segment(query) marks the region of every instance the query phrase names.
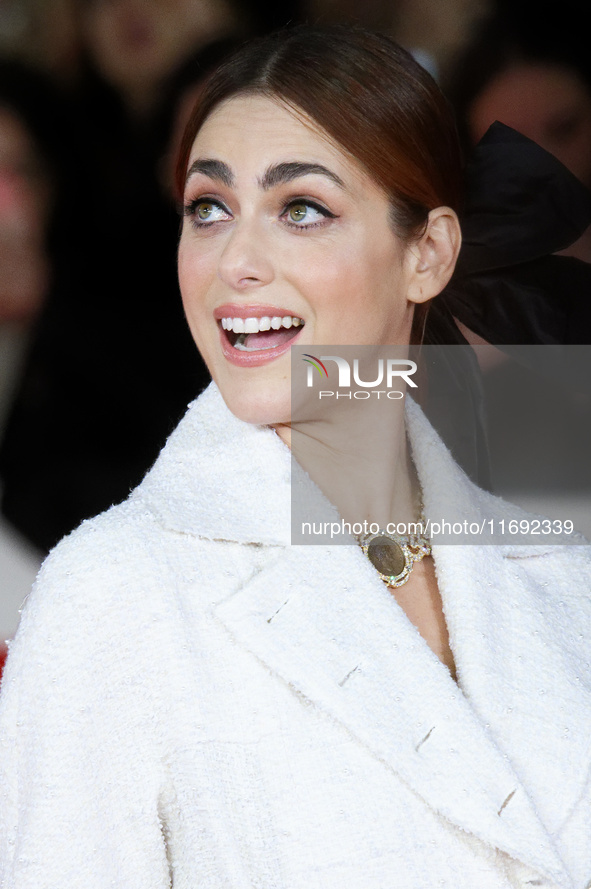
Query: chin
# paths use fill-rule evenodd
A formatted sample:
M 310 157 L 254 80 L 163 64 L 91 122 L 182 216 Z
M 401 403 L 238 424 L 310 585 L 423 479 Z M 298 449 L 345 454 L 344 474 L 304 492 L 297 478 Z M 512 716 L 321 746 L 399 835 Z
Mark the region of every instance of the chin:
M 291 393 L 289 385 L 284 382 L 282 386 L 274 387 L 270 385 L 266 387 L 254 385 L 235 387 L 217 383 L 223 398 L 228 408 L 237 418 L 253 425 L 272 426 L 289 423 L 291 416 Z

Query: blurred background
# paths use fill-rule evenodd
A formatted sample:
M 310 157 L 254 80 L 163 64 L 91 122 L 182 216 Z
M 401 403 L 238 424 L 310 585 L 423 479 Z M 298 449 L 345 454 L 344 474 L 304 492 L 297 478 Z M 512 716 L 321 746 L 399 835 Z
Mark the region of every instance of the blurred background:
M 176 282 L 175 259 L 178 219 L 170 182 L 173 160 L 185 119 L 207 73 L 225 54 L 251 36 L 297 21 L 351 21 L 390 33 L 433 73 L 454 104 L 467 150 L 496 118 L 528 135 L 557 156 L 584 182 L 591 186 L 591 88 L 586 3 L 512 0 L 263 0 L 0 0 L 0 640 L 13 636 L 20 608 L 44 554 L 80 522 L 124 498 L 143 476 L 191 400 L 207 385 L 208 377 L 185 326 Z M 570 252 L 587 261 L 591 258 L 591 236 L 588 231 Z

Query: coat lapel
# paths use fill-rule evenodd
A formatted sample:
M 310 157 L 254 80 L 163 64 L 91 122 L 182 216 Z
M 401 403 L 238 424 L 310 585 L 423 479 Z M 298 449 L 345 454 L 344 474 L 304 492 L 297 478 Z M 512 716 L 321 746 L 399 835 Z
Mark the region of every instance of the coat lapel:
M 572 590 L 588 586 L 589 578 L 575 569 L 566 582 L 573 585 L 563 601 L 553 571 L 558 563 L 576 557 L 577 553 L 528 554 L 526 546 L 521 554 L 503 555 L 496 546 L 475 547 L 466 554 L 449 545 L 435 551 L 438 579 L 458 675 L 465 698 L 499 750 L 507 755 L 514 771 L 549 834 L 557 838 L 586 791 L 589 771 L 589 739 L 591 728 L 591 697 L 589 691 L 588 643 L 591 627 L 588 605 L 571 610 Z M 518 797 L 514 797 L 505 809 L 506 816 Z M 549 570 L 544 579 L 544 564 Z
M 512 766 L 449 673 L 425 643 L 358 549 L 346 546 L 310 547 L 282 551 L 263 572 L 217 608 L 217 615 L 236 638 L 294 688 L 343 724 L 371 753 L 402 778 L 432 808 L 458 826 L 546 875 L 560 886 L 572 886 L 563 865 Z
M 591 674 L 588 655 L 588 641 L 591 631 L 589 547 L 581 536 L 573 535 L 570 543 L 502 544 L 461 546 L 442 544 L 433 547 L 438 583 L 458 676 L 464 695 L 499 749 L 509 758 L 548 833 L 557 837 L 583 794 L 588 779 L 591 720 Z M 431 517 L 455 515 L 458 519 L 498 527 L 501 519 L 532 519 L 516 507 L 475 487 L 458 467 L 423 416 L 411 402 L 408 413 L 414 460 L 421 480 L 426 512 Z

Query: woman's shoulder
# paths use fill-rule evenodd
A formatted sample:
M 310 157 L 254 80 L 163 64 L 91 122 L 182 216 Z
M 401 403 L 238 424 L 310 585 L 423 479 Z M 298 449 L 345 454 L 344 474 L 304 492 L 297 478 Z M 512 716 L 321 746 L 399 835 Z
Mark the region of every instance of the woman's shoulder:
M 37 578 L 36 586 L 58 584 L 65 590 L 75 581 L 83 580 L 101 582 L 107 574 L 112 582 L 126 583 L 129 575 L 142 571 L 149 565 L 152 571 L 159 561 L 158 529 L 149 512 L 139 509 L 134 491 L 127 500 L 113 506 L 103 513 L 85 521 L 56 545 L 44 561 Z
M 213 613 L 215 602 L 256 569 L 255 562 L 262 556 L 257 548 L 181 534 L 165 528 L 142 506 L 141 499 L 132 498 L 87 522 L 61 541 L 47 557 L 23 606 L 19 627 L 10 645 L 3 683 L 3 694 L 11 686 L 18 695 L 35 696 L 35 689 L 52 683 L 63 690 L 74 687 L 83 698 L 80 684 L 91 683 L 86 692 L 92 701 L 103 693 L 124 709 L 125 690 L 130 684 L 144 690 L 149 687 L 152 700 L 165 695 L 165 687 L 184 656 L 182 641 L 190 637 L 193 656 L 201 662 L 213 632 Z M 142 705 L 144 713 L 150 704 L 147 698 Z
M 139 515 L 131 500 L 110 508 L 103 514 L 84 522 L 75 530 L 60 541 L 43 562 L 32 589 L 24 604 L 16 639 L 45 630 L 49 632 L 51 627 L 70 636 L 86 633 L 94 637 L 100 635 L 101 629 L 110 626 L 110 631 L 116 633 L 120 627 L 128 625 L 135 616 L 148 610 L 161 570 L 162 558 L 158 532 L 148 515 Z
M 190 575 L 195 581 L 195 590 L 207 585 L 214 550 L 219 555 L 220 542 L 195 535 L 180 533 L 163 525 L 135 491 L 126 501 L 85 522 L 58 543 L 43 562 L 32 590 L 25 603 L 21 624 L 29 613 L 59 609 L 63 617 L 66 612 L 81 616 L 86 613 L 97 618 L 125 624 L 150 610 L 160 610 L 170 604 L 184 578 Z
M 162 608 L 165 602 L 171 604 L 179 589 L 192 582 L 195 601 L 221 581 L 217 571 L 238 564 L 247 570 L 261 540 L 272 543 L 288 541 L 289 507 L 289 460 L 282 451 L 283 446 L 270 430 L 250 429 L 230 415 L 216 389 L 211 387 L 193 403 L 169 439 L 150 472 L 126 500 L 82 524 L 55 547 L 44 562 L 22 616 L 45 608 L 117 614 L 125 621 L 132 612 L 145 613 L 148 608 Z M 281 509 L 285 527 L 266 511 L 245 507 L 236 494 L 247 475 L 246 469 L 254 453 L 269 471 L 275 457 L 276 489 L 283 481 Z M 254 486 L 245 503 L 254 503 L 261 490 Z

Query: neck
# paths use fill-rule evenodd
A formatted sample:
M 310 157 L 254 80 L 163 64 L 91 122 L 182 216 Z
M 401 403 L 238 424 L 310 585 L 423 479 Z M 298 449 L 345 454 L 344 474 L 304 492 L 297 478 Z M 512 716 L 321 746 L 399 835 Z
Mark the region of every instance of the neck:
M 416 521 L 420 508 L 420 493 L 406 438 L 403 400 L 389 401 L 377 400 L 338 402 L 319 417 L 275 427 L 278 434 L 291 449 L 294 457 L 335 507 L 346 522 L 375 524 L 384 529 L 390 522 L 407 523 Z

